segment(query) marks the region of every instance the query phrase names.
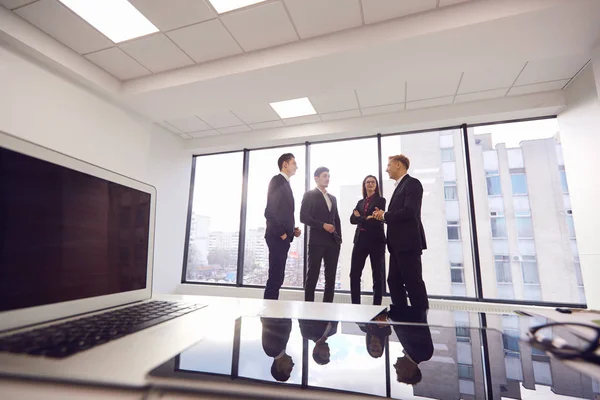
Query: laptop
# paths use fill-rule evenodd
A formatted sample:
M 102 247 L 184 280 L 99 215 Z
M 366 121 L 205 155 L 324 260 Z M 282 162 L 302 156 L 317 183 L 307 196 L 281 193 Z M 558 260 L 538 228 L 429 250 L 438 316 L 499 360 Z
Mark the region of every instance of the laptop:
M 132 386 L 144 386 L 144 374 L 154 366 L 193 343 L 192 330 L 200 323 L 202 304 L 155 300 L 152 295 L 152 269 L 156 198 L 156 189 L 149 185 L 0 132 L 0 376 L 29 377 Z

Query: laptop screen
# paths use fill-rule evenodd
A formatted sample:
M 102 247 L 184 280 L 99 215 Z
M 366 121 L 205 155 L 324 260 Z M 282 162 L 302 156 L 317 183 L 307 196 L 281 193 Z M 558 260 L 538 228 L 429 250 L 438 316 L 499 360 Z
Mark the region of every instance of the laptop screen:
M 3 148 L 0 148 L 0 312 L 137 290 L 146 288 L 149 239 L 151 194 Z

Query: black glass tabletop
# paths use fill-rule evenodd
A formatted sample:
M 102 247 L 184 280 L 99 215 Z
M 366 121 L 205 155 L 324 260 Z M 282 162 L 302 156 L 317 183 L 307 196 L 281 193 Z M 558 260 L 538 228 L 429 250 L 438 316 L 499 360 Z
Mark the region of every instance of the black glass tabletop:
M 391 321 L 382 313 L 368 323 L 277 318 L 242 317 L 235 320 L 224 319 L 199 329 L 198 343 L 152 371 L 149 377 L 153 384 L 226 393 L 242 397 L 281 398 L 346 398 L 372 396 L 397 399 L 600 399 L 599 383 L 586 374 L 575 370 L 563 362 L 532 347 L 522 338 L 530 326 L 542 324 L 547 320 L 508 315 L 429 310 L 428 314 L 412 310 L 397 322 Z

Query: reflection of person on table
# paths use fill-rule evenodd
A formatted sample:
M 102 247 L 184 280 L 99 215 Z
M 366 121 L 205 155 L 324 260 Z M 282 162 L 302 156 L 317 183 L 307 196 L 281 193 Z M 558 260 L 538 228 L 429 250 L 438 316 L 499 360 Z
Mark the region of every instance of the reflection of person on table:
M 262 343 L 263 349 L 268 356 L 274 358 L 271 368 L 271 373 L 274 379 L 281 382 L 285 382 L 289 379 L 294 366 L 295 365 L 291 357 L 286 352 L 286 347 L 289 340 L 292 324 L 291 319 L 261 318 L 262 328 Z
M 326 342 L 328 338 L 337 333 L 338 322 L 309 320 L 299 320 L 300 329 L 303 338 L 311 340 L 315 342 L 315 346 L 313 350 L 313 358 L 316 363 L 320 365 L 327 365 L 330 361 L 330 351 L 328 343 Z
M 389 325 L 387 325 L 387 313 L 380 313 L 370 321 L 373 321 L 367 324 L 359 323 L 358 325 L 361 330 L 366 333 L 366 348 L 369 355 L 374 358 L 379 358 L 384 354 L 386 339 L 391 333 L 391 329 Z M 375 322 L 382 322 L 386 324 L 384 325 Z
M 393 328 L 398 338 L 404 349 L 404 356 L 398 358 L 394 366 L 396 373 L 398 382 L 415 385 L 422 381 L 422 375 L 419 364 L 430 359 L 433 355 L 434 350 L 431 333 L 427 321 L 427 310 L 411 307 L 392 307 L 390 313 L 390 318 L 395 322 L 409 323 L 411 325 L 394 325 Z

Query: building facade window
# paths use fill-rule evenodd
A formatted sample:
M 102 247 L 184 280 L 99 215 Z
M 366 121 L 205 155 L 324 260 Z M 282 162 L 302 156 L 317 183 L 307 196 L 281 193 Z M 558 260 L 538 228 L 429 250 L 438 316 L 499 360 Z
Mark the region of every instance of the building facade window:
M 569 190 L 566 177 L 566 173 L 563 165 L 559 169 L 559 173 L 561 186 L 563 194 L 564 193 L 569 193 Z
M 457 189 L 456 181 L 444 181 L 444 196 L 445 200 L 458 200 L 458 196 Z
M 516 212 L 516 218 L 517 232 L 518 238 L 534 238 L 534 233 L 531 214 L 530 212 Z
M 511 269 L 510 260 L 509 256 L 505 255 L 495 255 L 494 258 L 495 267 L 496 271 L 496 275 L 497 283 L 512 283 L 512 276 Z
M 456 241 L 460 240 L 460 221 L 447 221 L 447 232 L 448 240 L 451 241 Z
M 450 162 L 454 161 L 454 149 L 452 148 L 445 148 L 441 149 L 441 156 L 442 162 Z
M 452 283 L 463 283 L 465 282 L 464 275 L 464 271 L 463 264 L 461 263 L 451 263 L 451 279 Z
M 566 218 L 568 230 L 569 238 L 573 239 L 576 238 L 574 223 L 573 219 L 572 210 L 568 209 L 570 210 L 566 210 Z
M 514 169 L 510 171 L 512 194 L 515 195 L 527 195 L 528 193 L 527 180 L 526 175 L 523 169 Z
M 501 189 L 501 185 L 499 171 L 496 170 L 492 171 L 486 171 L 486 180 L 487 190 L 488 196 L 499 196 L 502 194 Z
M 536 256 L 530 256 L 524 255 L 526 256 L 522 256 L 522 263 L 521 261 L 523 276 L 523 284 L 532 284 L 539 285 L 540 282 L 539 279 L 537 260 Z
M 506 222 L 506 218 L 504 217 L 504 213 L 498 212 L 491 212 L 490 214 L 491 222 L 492 238 L 507 238 Z

